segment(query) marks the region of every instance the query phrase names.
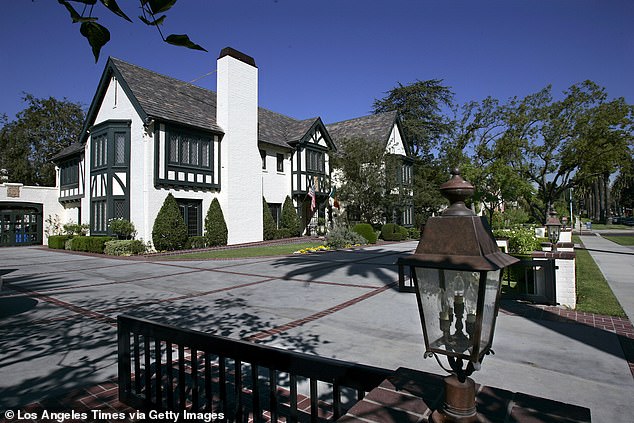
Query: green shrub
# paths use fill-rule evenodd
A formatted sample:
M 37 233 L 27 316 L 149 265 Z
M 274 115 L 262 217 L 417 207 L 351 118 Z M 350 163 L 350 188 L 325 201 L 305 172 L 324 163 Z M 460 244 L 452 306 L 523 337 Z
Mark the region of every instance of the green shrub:
M 281 220 L 280 224 L 281 228 L 287 229 L 290 233 L 290 237 L 300 236 L 301 232 L 301 224 L 299 216 L 298 216 L 292 201 L 290 197 L 287 196 L 283 205 L 282 210 Z
M 112 219 L 108 222 L 108 226 L 111 232 L 116 235 L 120 239 L 133 239 L 136 235 L 136 230 L 134 224 L 128 220 L 121 218 Z
M 112 240 L 106 242 L 104 251 L 106 255 L 122 256 L 126 256 L 142 254 L 146 252 L 146 245 L 140 240 Z
M 65 247 L 65 242 L 73 236 L 70 235 L 52 235 L 48 237 L 48 247 L 54 249 L 64 249 Z
M 290 229 L 286 228 L 281 228 L 277 230 L 276 230 L 274 234 L 274 239 L 279 239 L 290 238 L 294 236 Z
M 357 233 L 352 231 L 346 227 L 342 226 L 338 226 L 331 230 L 326 237 L 326 245 L 332 249 L 337 249 L 348 248 L 357 244 L 362 245 L 366 244 L 367 242 L 365 238 Z
M 103 253 L 105 248 L 105 243 L 112 240 L 112 238 L 107 236 L 77 236 L 72 238 L 71 245 L 71 250 L 76 251 L 98 253 Z
M 72 250 L 72 237 L 65 241 L 64 248 L 66 250 Z
M 206 237 L 202 236 L 194 236 L 189 238 L 187 245 L 188 250 L 189 249 L 198 249 L 205 248 L 207 245 L 207 241 Z
M 404 235 L 400 231 L 400 226 L 396 224 L 392 223 L 387 223 L 382 226 L 381 231 L 381 236 L 384 240 L 389 241 L 399 241 L 405 239 Z
M 269 207 L 263 196 L 263 240 L 270 240 L 275 238 L 277 229 L 276 224 Z
M 89 226 L 88 224 L 87 224 L 66 223 L 63 227 L 63 228 L 67 235 L 77 235 L 86 236 L 88 232 Z
M 516 254 L 528 254 L 534 251 L 541 251 L 541 241 L 536 237 L 534 228 L 517 227 L 509 230 L 498 229 L 493 231 L 494 236 L 500 238 L 508 238 L 509 253 Z
M 208 246 L 220 246 L 227 245 L 228 237 L 228 231 L 226 223 L 219 201 L 214 197 L 210 206 L 205 219 L 205 236 Z
M 421 231 L 413 227 L 412 227 L 408 229 L 409 237 L 409 238 L 413 239 L 418 240 L 421 238 Z
M 169 251 L 183 249 L 187 243 L 188 237 L 188 231 L 179 209 L 177 202 L 170 192 L 166 198 L 161 208 L 158 213 L 153 225 L 152 236 L 154 247 L 157 251 Z
M 356 233 L 364 237 L 367 242 L 374 245 L 377 241 L 377 236 L 374 230 L 370 224 L 364 223 L 360 223 L 355 225 L 352 230 Z
M 398 229 L 398 232 L 401 236 L 401 240 L 404 240 L 408 238 L 409 236 L 409 231 L 407 228 L 397 225 Z

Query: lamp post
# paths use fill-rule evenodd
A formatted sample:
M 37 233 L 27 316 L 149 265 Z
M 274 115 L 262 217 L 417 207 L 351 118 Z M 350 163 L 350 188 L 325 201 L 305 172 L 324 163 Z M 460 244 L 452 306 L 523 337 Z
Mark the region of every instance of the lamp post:
M 560 234 L 562 225 L 557 216 L 557 212 L 551 207 L 549 211 L 549 216 L 546 221 L 545 225 L 547 230 L 548 238 L 552 245 L 552 251 L 556 251 L 556 245 L 559 239 Z
M 445 369 L 451 374 L 445 378 L 445 400 L 443 406 L 432 414 L 432 422 L 474 422 L 478 420 L 475 404 L 475 382 L 469 377 L 474 371 L 479 369 L 484 356 L 490 352 L 498 310 L 502 269 L 518 260 L 500 251 L 485 219 L 477 216 L 465 206 L 464 201 L 474 193 L 474 187 L 460 176 L 459 170 L 454 169 L 450 180 L 439 187 L 441 192 L 450 202 L 450 206 L 439 216 L 428 219 L 424 232 L 414 254 L 399 259 L 399 264 L 409 266 L 415 288 L 426 349 L 425 358 L 434 356 L 442 367 L 439 355 L 446 355 L 451 370 Z

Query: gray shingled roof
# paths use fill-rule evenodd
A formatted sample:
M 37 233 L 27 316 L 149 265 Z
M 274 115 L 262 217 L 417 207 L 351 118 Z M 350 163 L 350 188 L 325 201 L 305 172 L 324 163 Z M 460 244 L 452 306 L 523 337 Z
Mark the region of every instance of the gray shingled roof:
M 362 138 L 369 140 L 383 143 L 387 142 L 397 115 L 396 111 L 388 112 L 370 115 L 357 118 L 334 123 L 325 125 L 332 139 L 336 142 L 348 138 Z
M 216 97 L 214 92 L 140 67 L 115 58 L 110 58 L 128 86 L 144 112 L 149 116 L 160 119 L 219 132 L 223 131 L 216 123 Z
M 61 159 L 81 153 L 84 149 L 84 145 L 80 142 L 76 142 L 64 148 L 52 157 L 51 160 L 56 163 Z
M 116 58 L 109 58 L 122 77 L 138 105 L 148 116 L 153 118 L 219 132 L 225 132 L 216 123 L 216 109 L 217 99 L 216 92 L 151 71 Z M 258 112 L 258 141 L 285 148 L 293 148 L 289 144 L 299 141 L 319 118 L 300 120 L 259 107 Z M 396 111 L 366 116 L 326 125 L 328 131 L 334 141 L 345 138 L 360 137 L 386 143 L 396 116 Z

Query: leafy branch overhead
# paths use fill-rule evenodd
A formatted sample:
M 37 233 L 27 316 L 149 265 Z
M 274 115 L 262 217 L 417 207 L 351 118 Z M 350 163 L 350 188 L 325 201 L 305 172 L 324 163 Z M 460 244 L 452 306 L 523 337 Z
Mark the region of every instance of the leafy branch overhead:
M 98 61 L 100 52 L 103 46 L 110 41 L 110 31 L 104 26 L 96 22 L 99 18 L 93 15 L 93 10 L 98 0 L 58 0 L 58 2 L 68 10 L 73 23 L 81 23 L 80 32 L 88 41 L 91 47 L 96 62 Z M 173 7 L 177 0 L 139 0 L 142 15 L 138 16 L 139 20 L 146 25 L 156 27 L 163 41 L 173 45 L 197 50 L 206 51 L 206 49 L 190 40 L 187 34 L 171 34 L 164 37 L 161 27 L 165 20 L 167 15 L 165 13 Z M 99 0 L 99 2 L 115 15 L 130 22 L 133 22 L 120 7 L 115 0 Z M 80 14 L 71 3 L 81 3 L 83 6 Z

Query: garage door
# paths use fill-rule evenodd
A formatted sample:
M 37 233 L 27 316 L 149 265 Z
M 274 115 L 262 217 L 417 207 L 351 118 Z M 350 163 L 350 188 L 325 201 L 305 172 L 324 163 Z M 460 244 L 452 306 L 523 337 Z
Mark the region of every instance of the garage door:
M 10 246 L 35 245 L 42 244 L 43 235 L 42 204 L 26 203 L 0 203 L 0 247 Z

